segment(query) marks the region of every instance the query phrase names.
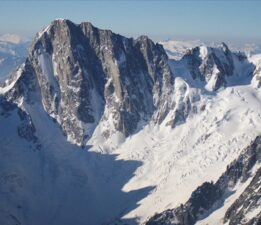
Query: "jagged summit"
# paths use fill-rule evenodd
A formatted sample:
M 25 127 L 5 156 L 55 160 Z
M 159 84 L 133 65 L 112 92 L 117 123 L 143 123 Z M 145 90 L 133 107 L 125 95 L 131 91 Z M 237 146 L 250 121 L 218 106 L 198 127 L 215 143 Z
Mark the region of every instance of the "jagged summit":
M 113 135 L 128 136 L 136 131 L 140 122 L 148 122 L 157 109 L 157 118 L 163 118 L 170 106 L 166 105 L 167 93 L 171 92 L 173 81 L 173 75 L 169 67 L 167 56 L 161 45 L 155 44 L 146 37 L 141 37 L 135 40 L 114 33 L 109 30 L 101 30 L 88 23 L 75 24 L 68 20 L 58 20 L 54 21 L 35 38 L 26 65 L 30 70 L 23 69 L 23 74 L 31 73 L 30 79 L 36 78 L 36 83 L 40 86 L 35 88 L 41 95 L 43 105 L 45 109 L 63 128 L 70 141 L 78 144 L 82 144 L 89 139 L 98 125 L 101 133 L 107 138 Z M 164 110 L 158 111 L 162 106 L 164 102 Z
M 86 34 L 90 31 L 92 32 L 92 35 L 96 35 L 97 31 L 99 33 L 103 33 L 107 35 L 116 35 L 119 37 L 126 39 L 133 40 L 133 41 L 138 43 L 138 42 L 150 44 L 154 43 L 147 35 L 141 35 L 136 38 L 137 39 L 129 38 L 125 37 L 119 34 L 114 33 L 112 30 L 108 29 L 102 29 L 95 26 L 90 22 L 82 22 L 78 24 L 75 23 L 68 19 L 58 18 L 54 20 L 40 32 L 36 36 L 36 40 L 44 34 L 48 34 L 50 31 L 55 32 L 55 30 L 59 32 L 59 29 L 64 29 L 67 27 L 72 30 L 77 28 L 82 30 L 82 32 Z M 160 43 L 155 43 L 157 46 L 161 46 L 163 51 L 164 51 L 163 47 Z
M 221 47 L 222 48 L 224 52 L 230 52 L 230 51 L 227 44 L 225 42 L 221 42 L 220 48 Z
M 129 38 L 116 34 L 109 30 L 104 30 L 97 28 L 88 22 L 76 24 L 66 19 L 56 19 L 35 37 L 26 64 L 21 73 L 24 79 L 20 78 L 22 85 L 17 82 L 13 89 L 19 90 L 15 97 L 24 96 L 26 101 L 30 101 L 37 96 L 48 114 L 61 125 L 69 141 L 81 145 L 86 144 L 94 134 L 100 136 L 105 140 L 122 140 L 138 131 L 146 124 L 151 123 L 159 124 L 163 123 L 173 128 L 178 125 L 184 123 L 194 107 L 194 97 L 187 94 L 179 85 L 193 85 L 193 81 L 183 84 L 173 82 L 176 76 L 186 77 L 183 72 L 175 69 L 161 45 L 152 41 L 146 36 L 141 36 L 136 39 Z M 244 57 L 232 53 L 223 42 L 220 48 L 213 48 L 202 46 L 191 49 L 180 61 L 186 65 L 185 73 L 190 74 L 190 78 L 205 85 L 205 90 L 214 91 L 231 83 L 230 77 L 244 78 L 247 70 L 249 74 L 253 69 Z M 179 99 L 172 96 L 183 96 Z
M 173 222 L 173 211 L 179 218 L 176 222 L 182 221 L 188 215 L 196 216 L 191 222 L 199 222 L 201 213 L 213 213 L 208 209 L 224 197 L 224 192 L 219 192 L 219 186 L 214 185 L 230 163 L 239 157 L 242 150 L 261 133 L 260 88 L 260 56 L 251 59 L 230 51 L 225 45 L 215 48 L 201 46 L 194 48 L 180 60 L 170 60 L 162 46 L 155 43 L 145 36 L 134 39 L 125 37 L 108 30 L 99 29 L 88 23 L 75 24 L 68 20 L 56 20 L 36 36 L 26 61 L 0 88 L 0 157 L 0 191 L 3 195 L 0 202 L 0 223 L 8 225 L 14 224 L 53 224 L 82 225 L 87 223 L 91 225 L 104 224 L 141 224 L 158 212 L 165 212 L 156 217 L 165 222 Z M 239 216 L 247 212 L 251 218 L 257 195 L 252 194 L 252 190 L 258 186 L 258 179 L 254 179 L 249 189 L 245 189 L 246 182 L 234 187 L 235 195 L 231 195 L 232 199 L 240 199 L 236 204 L 227 204 L 220 208 L 220 217 L 229 212 L 226 218 L 230 220 L 235 208 Z M 228 181 L 237 180 L 237 173 L 241 171 L 245 176 L 255 172 L 254 168 L 259 169 L 261 164 L 251 160 L 261 154 L 253 154 L 252 150 L 244 155 L 250 160 L 239 160 L 239 166 L 227 174 Z M 186 203 L 194 190 L 199 190 L 184 208 L 178 206 Z M 242 202 L 246 206 L 251 200 L 251 208 L 241 211 L 240 206 Z M 243 167 L 241 162 L 254 163 L 254 167 Z M 223 224 L 223 218 L 216 220 L 218 224 Z M 194 199 L 199 199 L 202 204 L 195 204 Z M 238 198 L 242 191 L 246 192 L 245 196 Z M 205 218 L 208 224 L 213 215 Z M 153 217 L 149 222 L 156 224 Z M 253 213 L 260 214 L 260 208 Z
M 244 53 L 235 53 L 231 52 L 227 45 L 223 42 L 217 47 L 208 47 L 204 45 L 193 48 L 187 51 L 187 52 L 182 58 L 187 65 L 189 72 L 194 80 L 200 80 L 204 82 L 205 88 L 209 91 L 214 91 L 219 89 L 219 88 L 241 83 L 250 82 L 251 78 L 247 78 L 246 74 L 252 74 L 255 67 L 252 63 L 250 63 Z M 250 79 L 247 81 L 245 80 Z

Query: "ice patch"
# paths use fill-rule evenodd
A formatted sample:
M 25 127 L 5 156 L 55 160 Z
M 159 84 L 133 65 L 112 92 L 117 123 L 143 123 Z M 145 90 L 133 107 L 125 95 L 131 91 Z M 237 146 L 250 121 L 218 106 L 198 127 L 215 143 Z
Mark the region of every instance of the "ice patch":
M 200 57 L 204 60 L 208 55 L 208 48 L 205 46 L 200 46 Z

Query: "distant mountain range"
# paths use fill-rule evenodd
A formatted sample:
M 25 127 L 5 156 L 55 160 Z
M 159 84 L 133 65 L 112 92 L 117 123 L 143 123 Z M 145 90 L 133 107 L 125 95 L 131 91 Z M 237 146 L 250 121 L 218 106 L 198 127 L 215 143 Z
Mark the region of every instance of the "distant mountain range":
M 31 43 L 32 42 L 28 39 L 23 38 L 17 35 L 11 34 L 0 35 L 0 81 L 2 81 L 6 78 L 18 67 L 24 62 L 26 58 L 28 53 L 28 49 Z
M 182 57 L 186 52 L 188 50 L 198 46 L 219 47 L 220 43 L 210 41 L 192 40 L 184 40 L 186 41 L 178 40 L 168 40 L 164 41 L 160 41 L 159 43 L 163 45 L 169 57 L 170 58 L 175 59 L 177 60 L 182 58 Z M 236 52 L 243 52 L 247 55 L 250 56 L 256 54 L 260 54 L 261 52 L 261 44 L 259 45 L 255 43 L 243 43 L 239 44 L 231 43 L 227 43 L 231 51 Z

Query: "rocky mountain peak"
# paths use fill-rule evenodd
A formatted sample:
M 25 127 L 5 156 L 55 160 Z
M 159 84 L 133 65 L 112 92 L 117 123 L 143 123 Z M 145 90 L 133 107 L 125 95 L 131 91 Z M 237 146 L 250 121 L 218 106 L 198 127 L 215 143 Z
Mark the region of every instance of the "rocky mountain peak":
M 205 88 L 210 91 L 216 90 L 222 87 L 226 87 L 229 83 L 232 77 L 238 80 L 242 77 L 242 74 L 249 73 L 255 68 L 251 64 L 243 54 L 236 53 L 232 53 L 226 44 L 223 41 L 220 46 L 215 48 L 202 45 L 203 46 L 196 47 L 190 50 L 184 55 L 183 59 L 187 64 L 190 72 L 194 80 L 202 80 L 205 84 Z M 249 72 L 246 72 L 246 67 Z M 237 67 L 240 66 L 241 68 Z
M 221 47 L 220 47 L 225 54 L 231 53 L 231 51 L 230 50 L 225 42 L 221 42 Z
M 260 220 L 260 183 L 261 179 L 260 96 L 258 86 L 260 86 L 260 55 L 256 59 L 246 58 L 241 54 L 231 52 L 225 44 L 215 47 L 200 46 L 192 49 L 180 60 L 169 60 L 161 44 L 155 43 L 146 36 L 142 36 L 136 39 L 124 37 L 109 30 L 102 30 L 89 23 L 75 24 L 69 20 L 57 19 L 36 36 L 26 61 L 0 88 L 1 152 L 0 191 L 6 196 L 0 204 L 0 224 L 87 224 L 135 224 L 142 224 L 148 218 L 147 224 L 178 224 L 191 225 L 201 221 L 201 224 L 210 224 L 213 220 L 219 224 L 243 224 L 248 218 L 248 224 L 257 224 Z M 212 220 L 212 212 L 217 211 L 221 218 Z M 249 80 L 254 76 L 256 82 L 254 87 Z M 252 60 L 256 67 L 254 74 L 253 68 L 248 60 Z M 151 217 L 157 211 L 161 213 Z M 247 146 L 257 135 L 257 138 Z
M 39 102 L 44 109 L 62 128 L 69 141 L 79 145 L 85 144 L 95 135 L 101 136 L 105 142 L 110 139 L 121 139 L 137 132 L 144 124 L 151 123 L 161 124 L 167 118 L 164 124 L 174 127 L 178 124 L 184 123 L 192 110 L 196 97 L 189 94 L 186 82 L 174 82 L 175 78 L 173 74 L 174 70 L 162 45 L 155 43 L 146 36 L 141 36 L 136 39 L 124 37 L 111 31 L 97 28 L 88 22 L 77 24 L 65 19 L 57 19 L 36 36 L 25 64 L 18 75 L 14 75 L 10 82 L 17 81 L 11 91 L 14 98 L 24 97 L 24 101 L 28 103 Z M 230 51 L 223 42 L 220 48 L 213 48 L 202 46 L 191 49 L 183 58 L 193 79 L 205 83 L 205 88 L 212 91 L 227 85 L 229 77 L 236 74 L 235 64 L 240 64 L 245 60 Z
M 90 23 L 85 22 L 78 25 L 68 20 L 58 19 L 53 22 L 35 37 L 26 65 L 23 69 L 22 74 L 31 74 L 30 79 L 34 79 L 34 89 L 41 97 L 40 101 L 48 114 L 61 125 L 69 141 L 80 145 L 86 142 L 92 135 L 95 129 L 99 129 L 105 139 L 114 135 L 128 136 L 137 130 L 140 122 L 148 122 L 153 115 L 164 104 L 164 115 L 170 107 L 165 105 L 166 98 L 172 89 L 173 81 L 173 76 L 168 64 L 168 58 L 161 45 L 153 43 L 148 37 L 142 36 L 136 40 L 116 34 L 109 30 L 102 30 L 95 27 Z M 26 90 L 23 94 L 28 93 Z

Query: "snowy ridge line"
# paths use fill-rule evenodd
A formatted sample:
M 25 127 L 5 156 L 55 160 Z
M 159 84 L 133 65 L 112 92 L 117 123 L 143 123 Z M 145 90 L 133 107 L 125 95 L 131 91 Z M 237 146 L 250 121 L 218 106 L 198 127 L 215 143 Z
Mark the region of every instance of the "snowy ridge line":
M 4 95 L 6 93 L 12 89 L 15 85 L 17 81 L 18 81 L 22 74 L 24 65 L 25 64 L 21 65 L 17 72 L 16 73 L 15 79 L 9 84 L 8 85 L 9 80 L 6 80 L 5 83 L 4 87 L 0 87 L 0 94 Z
M 174 67 L 176 77 L 175 81 L 177 94 L 175 99 L 181 99 L 179 107 L 184 107 L 184 102 L 183 98 L 187 96 L 194 101 L 193 110 L 189 115 L 185 122 L 172 129 L 166 125 L 171 115 L 167 116 L 160 126 L 156 126 L 152 123 L 145 127 L 138 133 L 130 137 L 120 146 L 113 152 L 118 154 L 121 159 L 132 159 L 141 160 L 144 164 L 136 171 L 136 177 L 129 181 L 123 189 L 127 191 L 148 185 L 156 186 L 155 190 L 148 196 L 142 200 L 141 206 L 123 218 L 131 218 L 135 215 L 141 215 L 140 221 L 144 221 L 153 214 L 157 212 L 163 211 L 167 208 L 174 208 L 188 200 L 192 191 L 206 181 L 216 181 L 226 169 L 227 165 L 231 163 L 241 152 L 243 148 L 261 132 L 261 121 L 260 100 L 261 98 L 259 89 L 253 88 L 251 84 L 238 85 L 227 87 L 217 91 L 207 92 L 202 91 L 202 83 L 195 87 L 189 85 L 194 82 L 186 73 L 186 68 L 183 70 L 179 69 L 183 66 L 177 63 Z
M 219 44 L 221 43 L 211 41 L 191 40 L 164 40 L 166 41 L 161 41 L 158 43 L 162 44 L 168 55 L 170 59 L 179 60 L 185 55 L 187 51 L 192 49 L 198 46 L 205 46 L 215 48 L 221 45 Z M 260 54 L 261 52 L 261 46 L 260 44 L 252 43 L 245 43 L 237 44 L 229 42 L 228 45 L 231 50 L 236 53 L 242 52 L 246 54 L 248 57 L 252 57 L 253 55 Z
M 125 38 L 110 31 L 97 29 L 89 23 L 75 24 L 67 20 L 55 20 L 42 35 L 35 39 L 23 72 L 24 79 L 19 79 L 20 73 L 2 91 L 8 98 L 8 102 L 3 102 L 0 118 L 3 125 L 10 123 L 9 133 L 3 130 L 1 134 L 4 138 L 18 138 L 11 146 L 4 147 L 2 159 L 7 172 L 13 168 L 11 162 L 20 167 L 16 173 L 21 177 L 30 178 L 32 174 L 35 179 L 25 179 L 24 186 L 14 185 L 18 190 L 15 194 L 7 191 L 7 196 L 14 196 L 12 201 L 2 201 L 3 208 L 8 205 L 10 213 L 20 220 L 32 224 L 39 224 L 38 220 L 45 224 L 74 224 L 85 225 L 87 217 L 89 225 L 106 224 L 123 224 L 134 225 L 141 224 L 156 213 L 163 212 L 169 208 L 174 209 L 190 199 L 192 192 L 203 183 L 207 183 L 202 189 L 211 189 L 215 197 L 220 197 L 222 193 L 214 185 L 226 170 L 228 165 L 238 158 L 242 151 L 261 131 L 261 94 L 259 89 L 250 82 L 255 71 L 253 65 L 244 55 L 238 55 L 231 52 L 225 44 L 218 48 L 195 47 L 181 60 L 169 60 L 163 48 L 144 36 L 136 40 Z M 42 145 L 39 151 L 34 149 L 30 140 L 35 135 Z M 20 99 L 18 106 L 7 105 Z M 25 113 L 20 112 L 16 107 L 21 107 Z M 32 197 L 31 191 L 37 198 Z

